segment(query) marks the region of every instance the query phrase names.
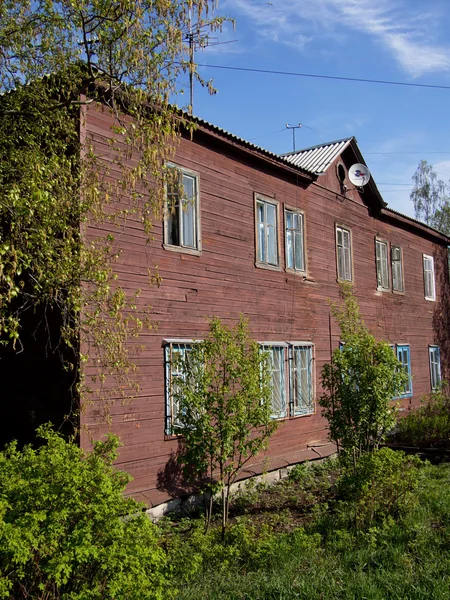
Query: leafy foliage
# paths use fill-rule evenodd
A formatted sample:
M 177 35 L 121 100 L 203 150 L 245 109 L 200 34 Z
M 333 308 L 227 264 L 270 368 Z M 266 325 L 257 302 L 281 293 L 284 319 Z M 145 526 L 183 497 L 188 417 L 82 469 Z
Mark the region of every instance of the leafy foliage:
M 114 238 L 127 219 L 134 218 L 150 237 L 154 219 L 161 219 L 164 202 L 164 187 L 170 177 L 166 165 L 174 153 L 184 118 L 168 102 L 180 91 L 178 76 L 185 71 L 200 79 L 188 59 L 187 34 L 194 22 L 199 45 L 206 43 L 208 32 L 220 28 L 224 19 L 210 15 L 216 4 L 211 0 L 124 1 L 117 3 L 109 0 L 55 1 L 7 0 L 0 4 L 0 175 L 0 342 L 20 347 L 21 320 L 25 312 L 40 307 L 60 315 L 61 350 L 71 349 L 67 366 L 77 369 L 89 356 L 94 382 L 111 375 L 116 378 L 115 394 L 126 394 L 136 388 L 132 380 L 134 365 L 126 340 L 149 324 L 147 306 L 118 283 L 113 264 L 120 254 Z M 105 143 L 107 160 L 100 159 L 93 138 L 83 133 L 85 113 L 103 105 L 111 119 L 111 132 Z M 158 274 L 152 271 L 149 283 L 159 283 Z M 80 380 L 79 391 L 87 392 L 90 386 Z
M 378 341 L 370 333 L 360 316 L 359 309 L 356 299 L 349 287 L 342 287 L 344 302 L 343 307 L 332 306 L 332 312 L 340 327 L 343 346 L 333 352 L 332 362 L 323 366 L 322 374 L 322 385 L 324 392 L 319 401 L 329 425 L 329 436 L 337 445 L 342 458 L 347 459 L 351 457 L 355 466 L 358 459 L 363 453 L 377 447 L 385 435 L 395 425 L 395 408 L 392 403 L 392 398 L 398 397 L 406 381 L 406 376 L 392 350 L 386 342 Z
M 121 598 L 134 599 L 160 599 L 170 597 L 170 592 L 166 587 L 166 558 L 160 547 L 156 528 L 142 512 L 142 506 L 122 495 L 130 476 L 117 470 L 112 466 L 118 445 L 117 437 L 111 436 L 104 442 L 97 442 L 92 452 L 84 453 L 74 444 L 66 441 L 48 426 L 43 426 L 37 431 L 45 443 L 37 450 L 27 446 L 20 452 L 13 443 L 0 454 L 0 598 L 89 600 Z
M 330 501 L 328 521 L 320 514 L 318 520 L 304 527 L 292 529 L 289 521 L 283 533 L 275 533 L 269 522 L 274 513 L 258 509 L 258 505 L 249 508 L 247 517 L 230 526 L 223 543 L 217 530 L 202 536 L 200 524 L 182 521 L 178 535 L 171 525 L 168 547 L 174 574 L 181 585 L 177 596 L 180 600 L 231 600 L 340 598 L 367 598 L 379 600 L 420 600 L 427 598 L 448 599 L 450 561 L 448 550 L 450 511 L 449 464 L 434 466 L 424 463 L 418 472 L 410 458 L 400 455 L 392 464 L 384 459 L 382 468 L 391 482 L 398 476 L 397 462 L 404 462 L 407 468 L 406 476 L 415 492 L 407 492 L 399 510 L 393 509 L 385 519 L 380 514 L 369 528 L 354 528 L 354 520 L 342 518 L 335 513 L 336 503 Z M 274 496 L 281 492 L 278 504 L 282 504 L 285 491 L 285 480 L 270 487 Z M 379 470 L 375 467 L 368 470 L 374 475 Z M 297 491 L 301 495 L 303 481 Z
M 450 234 L 450 189 L 449 185 L 439 179 L 432 165 L 425 160 L 421 160 L 413 177 L 414 187 L 411 193 L 411 199 L 414 205 L 415 213 L 416 218 L 423 221 L 427 224 L 444 233 Z
M 213 493 L 222 491 L 223 532 L 227 523 L 230 492 L 230 487 L 248 461 L 267 447 L 269 439 L 278 424 L 271 417 L 271 404 L 272 392 L 269 373 L 264 356 L 259 346 L 249 335 L 247 323 L 243 317 L 233 328 L 227 328 L 216 318 L 211 321 L 209 335 L 204 341 L 194 344 L 181 363 L 181 368 L 185 375 L 184 380 L 179 382 L 176 398 L 179 404 L 182 437 L 179 461 L 184 467 L 185 473 L 191 480 L 200 481 L 200 486 L 210 495 L 209 518 L 211 514 Z
M 417 446 L 426 447 L 443 447 L 448 448 L 450 445 L 450 397 L 448 389 L 445 384 L 441 388 L 432 392 L 429 398 L 427 397 L 422 400 L 422 406 L 416 409 L 411 410 L 407 415 L 398 420 L 394 437 L 396 441 Z
M 414 493 L 419 484 L 418 470 L 423 463 L 417 456 L 409 456 L 399 451 L 394 451 L 389 448 L 385 447 L 370 453 L 364 454 L 359 458 L 356 469 L 347 470 L 338 482 L 337 489 L 341 501 L 338 507 L 338 511 L 342 519 L 350 522 L 358 529 L 366 529 L 390 518 L 398 517 L 415 499 Z

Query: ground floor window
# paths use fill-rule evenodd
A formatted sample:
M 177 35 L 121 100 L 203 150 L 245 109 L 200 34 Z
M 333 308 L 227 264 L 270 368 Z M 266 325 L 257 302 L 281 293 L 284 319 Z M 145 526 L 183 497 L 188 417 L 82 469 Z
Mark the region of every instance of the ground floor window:
M 438 388 L 441 382 L 441 376 L 440 353 L 440 348 L 437 346 L 429 346 L 429 359 L 430 369 L 431 389 L 434 390 Z
M 404 371 L 408 376 L 408 380 L 405 384 L 404 389 L 400 396 L 401 398 L 408 397 L 412 396 L 412 379 L 411 370 L 410 349 L 410 345 L 396 345 L 396 352 L 397 358 L 401 364 Z
M 165 347 L 165 382 L 166 404 L 166 423 L 165 430 L 168 435 L 176 433 L 177 428 L 181 425 L 180 420 L 179 403 L 177 397 L 179 389 L 179 382 L 184 381 L 186 376 L 181 363 L 185 358 L 192 346 L 192 342 L 169 342 Z
M 310 414 L 314 412 L 313 344 L 308 343 L 263 343 L 262 347 L 268 354 L 271 373 L 273 391 L 272 396 L 273 418 L 280 418 Z

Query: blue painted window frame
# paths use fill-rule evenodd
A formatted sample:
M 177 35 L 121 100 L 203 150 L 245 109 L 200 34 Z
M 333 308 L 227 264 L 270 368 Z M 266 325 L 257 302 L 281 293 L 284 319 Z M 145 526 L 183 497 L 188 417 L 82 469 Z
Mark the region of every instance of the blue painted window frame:
M 410 346 L 406 344 L 396 344 L 396 354 L 397 358 L 402 365 L 404 371 L 408 374 L 409 380 L 405 385 L 404 392 L 400 394 L 399 398 L 405 398 L 413 396 L 413 391 L 411 369 Z
M 439 388 L 441 381 L 441 373 L 440 350 L 440 346 L 429 346 L 429 356 L 430 374 L 430 378 L 431 388 L 433 391 Z

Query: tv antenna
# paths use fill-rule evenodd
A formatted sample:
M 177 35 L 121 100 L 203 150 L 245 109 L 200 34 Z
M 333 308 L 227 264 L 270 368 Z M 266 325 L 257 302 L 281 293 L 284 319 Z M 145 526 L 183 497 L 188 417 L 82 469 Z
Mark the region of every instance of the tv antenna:
M 187 33 L 186 32 L 182 39 L 188 43 L 189 51 L 189 58 L 188 62 L 189 66 L 189 101 L 188 114 L 192 116 L 193 112 L 195 73 L 195 51 L 200 48 L 202 49 L 213 46 L 236 42 L 238 40 L 231 40 L 224 42 L 219 42 L 218 38 L 210 38 L 205 30 L 215 23 L 212 21 L 204 21 L 206 22 L 192 24 L 192 9 L 189 9 L 189 27 Z
M 287 130 L 288 129 L 292 129 L 293 146 L 293 150 L 294 152 L 296 151 L 295 138 L 295 130 L 303 127 L 304 126 L 300 123 L 297 125 L 290 125 L 288 122 L 286 125 Z

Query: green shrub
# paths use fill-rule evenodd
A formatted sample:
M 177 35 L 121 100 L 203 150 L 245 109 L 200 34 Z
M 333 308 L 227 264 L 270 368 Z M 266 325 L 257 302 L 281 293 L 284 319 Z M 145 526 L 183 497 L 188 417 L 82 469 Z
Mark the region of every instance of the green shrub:
M 0 455 L 0 598 L 38 600 L 120 600 L 162 599 L 170 597 L 165 582 L 166 557 L 159 545 L 157 529 L 142 512 L 142 505 L 124 497 L 123 492 L 130 477 L 112 467 L 118 445 L 117 437 L 111 436 L 104 442 L 97 442 L 92 452 L 84 453 L 74 444 L 67 442 L 47 425 L 38 429 L 38 434 L 46 442 L 38 449 L 27 447 L 20 451 L 13 442 Z
M 339 481 L 337 487 L 338 496 L 340 500 L 337 506 L 337 512 L 339 516 L 359 529 L 365 529 L 388 519 L 399 517 L 415 499 L 414 492 L 418 488 L 419 478 L 419 467 L 423 464 L 419 458 L 386 448 L 381 449 L 361 456 L 355 468 L 348 468 Z
M 399 419 L 395 436 L 395 440 L 401 442 L 417 446 L 440 447 L 450 447 L 450 393 L 442 388 L 433 392 L 429 398 L 425 398 L 421 407 L 412 411 L 404 417 Z
M 342 347 L 335 350 L 330 363 L 324 365 L 322 371 L 322 384 L 323 392 L 319 400 L 323 415 L 328 421 L 330 439 L 336 443 L 339 454 L 344 462 L 352 461 L 355 468 L 358 460 L 363 454 L 379 447 L 387 432 L 391 430 L 395 424 L 396 407 L 392 402 L 392 398 L 398 397 L 409 379 L 388 343 L 376 340 L 361 318 L 358 304 L 350 285 L 342 285 L 341 290 L 344 302 L 341 307 L 332 304 L 332 313 L 340 328 Z

